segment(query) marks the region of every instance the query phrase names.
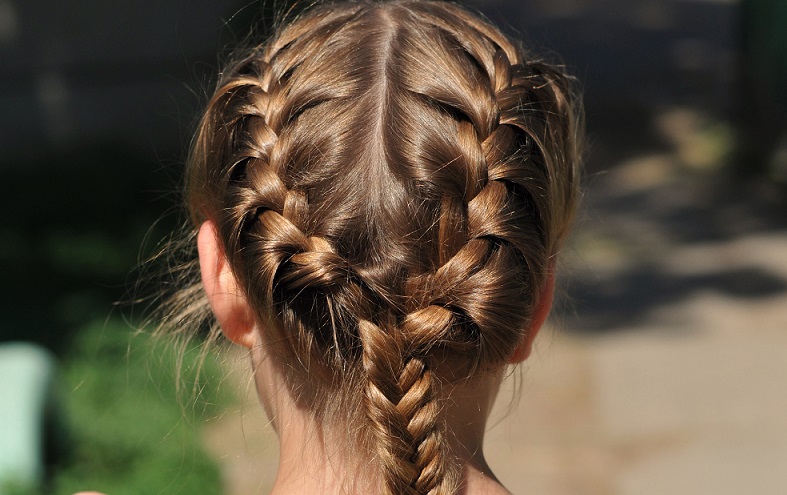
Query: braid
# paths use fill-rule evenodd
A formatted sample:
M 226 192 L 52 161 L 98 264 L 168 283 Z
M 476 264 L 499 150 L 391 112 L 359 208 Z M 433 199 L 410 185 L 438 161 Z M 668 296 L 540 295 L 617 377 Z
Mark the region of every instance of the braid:
M 442 430 L 436 426 L 439 413 L 434 390 L 434 377 L 425 360 L 416 356 L 402 357 L 407 353 L 395 344 L 404 345 L 403 340 L 392 337 L 395 333 L 385 331 L 371 322 L 362 320 L 359 327 L 364 344 L 363 365 L 368 379 L 364 397 L 373 432 L 378 442 L 378 455 L 384 468 L 386 493 L 401 494 L 450 493 L 441 488 L 453 482 L 446 472 L 447 462 L 441 457 L 447 454 L 444 443 Z
M 498 31 L 453 4 L 433 1 L 393 0 L 387 3 L 361 2 L 318 8 L 282 30 L 269 44 L 254 49 L 226 72 L 208 106 L 193 147 L 188 188 L 194 221 L 214 220 L 234 274 L 260 319 L 273 324 L 265 328 L 265 342 L 275 346 L 299 383 L 315 383 L 313 396 L 305 397 L 308 407 L 327 421 L 343 416 L 349 425 L 365 424 L 368 429 L 348 428 L 351 442 L 375 452 L 384 477 L 380 487 L 388 494 L 449 495 L 459 489 L 461 467 L 448 444 L 442 387 L 503 366 L 522 340 L 550 263 L 571 219 L 576 195 L 576 151 L 573 109 L 566 76 L 544 64 L 530 61 Z
M 438 248 L 439 265 L 432 276 L 421 276 L 413 283 L 418 293 L 416 308 L 406 316 L 402 332 L 420 346 L 441 345 L 459 352 L 473 349 L 474 364 L 500 362 L 507 357 L 500 349 L 512 349 L 520 336 L 520 325 L 512 324 L 509 332 L 493 330 L 510 315 L 519 313 L 517 300 L 495 297 L 493 293 L 509 290 L 527 292 L 537 289 L 537 284 L 498 274 L 508 262 L 513 266 L 523 259 L 530 260 L 530 272 L 540 275 L 546 272 L 546 256 L 537 260 L 525 254 L 538 244 L 545 249 L 547 234 L 540 224 L 528 225 L 523 223 L 544 220 L 521 215 L 523 211 L 535 211 L 539 216 L 549 213 L 536 202 L 547 182 L 546 171 L 537 163 L 527 163 L 527 136 L 524 147 L 518 138 L 522 128 L 535 132 L 522 122 L 523 73 L 526 69 L 521 66 L 512 66 L 505 51 L 498 47 L 487 66 L 489 85 L 476 87 L 477 93 L 461 101 L 450 101 L 422 86 L 415 91 L 428 101 L 463 119 L 456 123 L 457 136 L 442 160 L 436 161 L 444 170 L 433 170 L 423 176 L 443 174 L 458 184 L 446 189 L 440 201 Z M 481 38 L 476 40 L 476 47 L 489 49 L 491 41 Z M 479 56 L 473 60 L 483 67 L 484 57 Z M 486 102 L 489 108 L 480 108 L 478 102 Z

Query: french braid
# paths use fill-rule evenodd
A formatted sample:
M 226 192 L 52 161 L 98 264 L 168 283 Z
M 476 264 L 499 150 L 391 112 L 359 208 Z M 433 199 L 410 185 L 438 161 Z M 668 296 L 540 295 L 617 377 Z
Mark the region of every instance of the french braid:
M 453 4 L 433 1 L 396 0 L 385 3 L 359 2 L 319 7 L 285 27 L 268 44 L 252 49 L 224 73 L 203 117 L 190 159 L 189 203 L 194 221 L 214 220 L 231 268 L 261 320 L 273 323 L 265 329 L 267 342 L 283 350 L 282 357 L 305 383 L 318 382 L 306 404 L 327 421 L 341 412 L 360 425 L 357 444 L 374 452 L 383 475 L 381 490 L 389 494 L 451 494 L 460 487 L 460 468 L 449 445 L 443 417 L 443 387 L 503 365 L 522 340 L 554 256 L 571 220 L 576 201 L 578 149 L 575 107 L 566 76 L 546 64 L 526 60 L 523 52 L 485 22 Z

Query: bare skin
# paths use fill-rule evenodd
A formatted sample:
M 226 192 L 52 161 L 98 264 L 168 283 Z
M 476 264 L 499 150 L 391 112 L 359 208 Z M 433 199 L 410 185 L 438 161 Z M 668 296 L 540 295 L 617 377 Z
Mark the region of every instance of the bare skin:
M 284 379 L 263 345 L 257 345 L 251 350 L 258 395 L 278 435 L 280 452 L 278 471 L 271 495 L 308 495 L 316 493 L 347 493 L 347 487 L 352 487 L 350 493 L 376 493 L 376 477 L 369 478 L 361 460 L 349 461 L 341 446 L 346 444 L 340 427 L 332 428 L 316 423 L 311 413 L 297 404 L 286 387 L 281 386 Z M 456 434 L 454 451 L 459 452 L 466 466 L 464 494 L 479 494 L 500 495 L 509 493 L 497 480 L 485 460 L 482 448 L 487 419 L 503 373 L 489 375 L 481 380 L 474 380 L 472 384 L 453 389 L 450 396 L 462 399 L 454 399 L 448 421 L 448 429 Z

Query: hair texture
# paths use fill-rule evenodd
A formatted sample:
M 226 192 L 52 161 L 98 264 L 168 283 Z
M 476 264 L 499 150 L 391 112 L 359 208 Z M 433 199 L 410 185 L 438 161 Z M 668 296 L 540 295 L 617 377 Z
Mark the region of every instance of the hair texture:
M 219 240 L 244 293 L 264 325 L 264 338 L 291 372 L 290 388 L 325 422 L 348 416 L 358 447 L 368 449 L 383 475 L 382 491 L 391 494 L 450 494 L 458 490 L 460 469 L 448 445 L 442 411 L 441 388 L 503 365 L 522 341 L 560 245 L 572 219 L 578 196 L 579 114 L 570 79 L 559 69 L 532 58 L 487 22 L 455 4 L 433 1 L 397 0 L 382 3 L 365 1 L 318 6 L 279 29 L 269 42 L 247 50 L 224 71 L 199 125 L 187 169 L 187 202 L 195 229 L 206 219 L 216 223 Z M 172 299 L 173 321 L 184 321 L 205 311 L 196 280 Z

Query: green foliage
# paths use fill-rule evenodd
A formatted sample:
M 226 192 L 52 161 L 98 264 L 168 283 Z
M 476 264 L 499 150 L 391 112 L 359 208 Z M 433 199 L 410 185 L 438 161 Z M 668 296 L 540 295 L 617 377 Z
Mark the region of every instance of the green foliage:
M 220 369 L 213 355 L 204 355 L 196 345 L 185 351 L 180 378 L 175 373 L 180 352 L 169 343 L 143 334 L 133 335 L 128 326 L 119 321 L 93 323 L 79 332 L 63 370 L 68 393 L 65 399 L 72 446 L 63 463 L 56 467 L 51 494 L 68 495 L 81 490 L 97 490 L 112 495 L 169 494 L 217 494 L 222 491 L 218 468 L 200 448 L 199 425 L 206 416 L 217 414 L 222 403 L 227 405 L 229 398 L 219 394 Z M 185 392 L 180 400 L 177 391 L 180 387 Z
M 13 480 L 0 483 L 0 494 L 7 495 L 37 495 L 38 492 L 34 486 L 31 486 L 27 483 L 21 483 Z

